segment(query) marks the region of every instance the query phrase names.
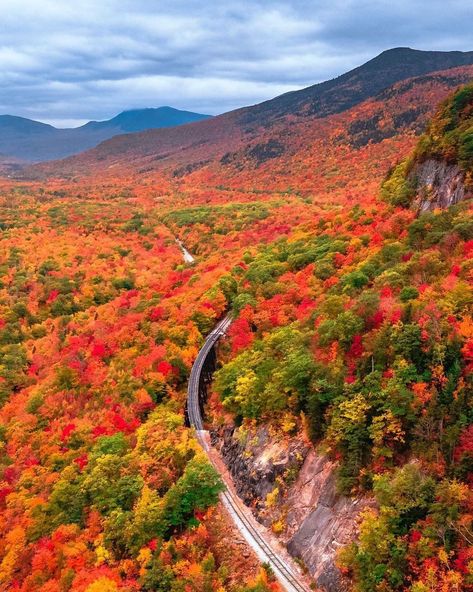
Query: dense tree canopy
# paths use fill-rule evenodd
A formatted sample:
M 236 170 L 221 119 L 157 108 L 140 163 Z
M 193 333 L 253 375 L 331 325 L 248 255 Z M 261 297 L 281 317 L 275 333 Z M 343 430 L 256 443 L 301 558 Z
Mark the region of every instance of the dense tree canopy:
M 240 423 L 265 422 L 284 435 L 304 435 L 338 462 L 337 484 L 340 492 L 374 494 L 378 505 L 362 521 L 360 540 L 343 552 L 339 562 L 361 592 L 472 590 L 473 371 L 473 223 L 471 201 L 418 215 L 407 206 L 406 169 L 395 169 L 386 187 L 399 193 L 391 202 L 379 199 L 379 186 L 389 168 L 412 148 L 417 138 L 396 128 L 393 120 L 417 104 L 418 92 L 412 89 L 397 106 L 372 100 L 313 128 L 300 122 L 297 149 L 251 167 L 255 154 L 242 148 L 243 165 L 229 156 L 226 170 L 202 166 L 185 175 L 141 173 L 115 179 L 112 166 L 101 177 L 24 182 L 0 181 L 0 507 L 0 587 L 25 592 L 145 590 L 184 592 L 228 589 L 260 592 L 277 588 L 266 570 L 258 575 L 228 538 L 223 550 L 214 510 L 221 484 L 184 423 L 186 380 L 204 335 L 229 308 L 235 320 L 219 353 L 222 364 L 215 381 L 218 409 Z M 384 141 L 362 142 L 363 129 L 353 125 L 374 118 Z M 457 155 L 468 168 L 469 129 L 461 128 Z M 174 237 L 179 237 L 196 257 L 194 265 L 184 263 Z M 464 93 L 446 105 L 469 117 Z M 433 81 L 426 92 L 431 103 L 445 94 Z

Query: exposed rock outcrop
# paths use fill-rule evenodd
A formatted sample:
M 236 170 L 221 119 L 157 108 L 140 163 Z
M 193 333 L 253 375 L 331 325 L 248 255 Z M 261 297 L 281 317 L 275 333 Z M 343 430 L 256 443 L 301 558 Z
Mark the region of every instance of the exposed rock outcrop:
M 382 186 L 381 193 L 382 198 L 394 205 L 409 208 L 414 208 L 420 213 L 437 209 L 446 209 L 464 200 L 473 198 L 473 83 L 460 88 L 443 103 L 429 124 L 425 133 L 421 136 L 413 153 L 404 159 L 390 171 Z
M 237 493 L 246 505 L 253 507 L 256 517 L 263 523 L 267 525 L 271 523 L 266 511 L 266 498 L 268 494 L 272 493 L 277 485 L 277 481 L 290 483 L 298 472 L 309 450 L 308 446 L 297 439 L 281 442 L 271 438 L 268 427 L 262 425 L 259 429 L 250 432 L 241 428 L 237 429 L 231 426 L 226 426 L 219 433 L 213 432 L 212 437 L 212 443 L 219 451 L 232 476 Z
M 317 454 L 310 445 L 297 438 L 280 441 L 272 436 L 268 427 L 264 426 L 251 430 L 227 427 L 212 435 L 212 442 L 219 450 L 232 475 L 238 494 L 248 506 L 252 507 L 258 520 L 268 526 L 283 523 L 280 537 L 292 555 L 301 559 L 321 589 L 330 592 L 345 592 L 349 588 L 335 564 L 336 555 L 339 548 L 356 538 L 360 510 L 374 503 L 369 497 L 351 499 L 337 494 L 335 483 L 335 463 L 323 455 Z
M 307 456 L 295 482 L 288 492 L 285 503 L 289 509 L 286 517 L 287 529 L 285 536 L 288 550 L 293 556 L 301 558 L 311 574 L 322 589 L 332 592 L 348 590 L 347 584 L 334 564 L 338 549 L 356 538 L 358 529 L 358 518 L 360 511 L 373 504 L 373 499 L 366 497 L 351 498 L 339 495 L 336 491 L 335 474 L 336 464 L 325 456 L 311 450 Z
M 417 188 L 417 197 L 414 205 L 420 212 L 432 210 L 436 208 L 445 209 L 465 199 L 466 195 L 464 180 L 465 180 L 465 174 L 457 164 L 450 164 L 445 161 L 441 161 L 433 159 L 429 159 L 416 166 L 409 176 Z

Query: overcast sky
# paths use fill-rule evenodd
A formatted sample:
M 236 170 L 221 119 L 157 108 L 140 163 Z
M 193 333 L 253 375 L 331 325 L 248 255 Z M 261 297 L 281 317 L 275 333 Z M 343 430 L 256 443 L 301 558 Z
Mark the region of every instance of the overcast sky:
M 19 115 L 63 126 L 78 125 L 89 119 L 106 119 L 125 109 L 166 105 L 213 114 L 256 102 L 336 76 L 366 61 L 386 48 L 408 46 L 420 49 L 473 50 L 473 0 L 290 0 L 283 2 L 264 0 L 218 0 L 214 1 L 172 0 L 0 0 L 0 112 Z

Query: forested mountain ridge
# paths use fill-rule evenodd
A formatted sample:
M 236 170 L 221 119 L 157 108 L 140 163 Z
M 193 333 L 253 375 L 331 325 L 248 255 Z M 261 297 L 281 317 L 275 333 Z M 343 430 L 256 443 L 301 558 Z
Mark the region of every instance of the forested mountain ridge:
M 250 178 L 255 185 L 282 189 L 287 187 L 288 168 L 301 171 L 302 180 L 307 172 L 310 187 L 314 184 L 310 178 L 315 167 L 325 166 L 320 161 L 330 152 L 342 150 L 348 144 L 347 155 L 352 152 L 351 148 L 360 148 L 379 143 L 388 138 L 406 138 L 410 132 L 418 133 L 422 132 L 437 103 L 459 86 L 473 80 L 473 66 L 462 66 L 443 71 L 437 71 L 395 83 L 347 110 L 324 116 L 315 113 L 289 114 L 279 117 L 267 125 L 256 118 L 252 124 L 245 120 L 260 107 L 252 107 L 218 116 L 207 121 L 191 124 L 183 128 L 152 131 L 115 138 L 101 144 L 92 150 L 63 161 L 43 164 L 23 171 L 24 178 L 52 176 L 66 177 L 95 175 L 99 170 L 103 174 L 130 176 L 138 173 L 140 177 L 164 174 L 180 183 L 188 180 L 190 184 L 215 185 L 219 184 L 247 186 Z

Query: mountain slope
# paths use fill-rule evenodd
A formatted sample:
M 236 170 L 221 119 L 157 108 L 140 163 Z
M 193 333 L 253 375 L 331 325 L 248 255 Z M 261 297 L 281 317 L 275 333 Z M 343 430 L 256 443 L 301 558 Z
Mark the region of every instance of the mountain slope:
M 461 88 L 445 102 L 430 123 L 426 132 L 421 138 L 413 154 L 397 165 L 390 173 L 383 185 L 383 197 L 394 205 L 415 206 L 419 211 L 434 210 L 438 208 L 446 208 L 472 196 L 473 192 L 473 84 Z
M 123 112 L 109 120 L 103 121 L 92 121 L 78 128 L 59 129 L 47 124 L 20 117 L 5 115 L 0 116 L 0 153 L 7 156 L 35 162 L 62 158 L 82 151 L 92 147 L 105 140 L 119 134 L 142 131 L 149 129 L 177 126 L 206 119 L 210 116 L 191 112 L 178 110 L 170 107 L 139 109 Z
M 382 54 L 367 64 L 329 83 L 330 89 L 321 91 L 321 85 L 286 95 L 256 106 L 238 110 L 180 128 L 156 130 L 114 138 L 81 155 L 25 171 L 26 176 L 48 175 L 67 176 L 109 171 L 114 175 L 142 174 L 161 172 L 172 178 L 184 179 L 202 174 L 202 182 L 209 183 L 209 175 L 219 186 L 223 178 L 241 181 L 254 187 L 273 185 L 280 179 L 280 189 L 287 186 L 287 170 L 298 170 L 313 161 L 310 176 L 326 157 L 330 146 L 349 146 L 350 150 L 411 133 L 421 133 L 436 104 L 458 86 L 473 80 L 473 65 L 448 67 L 452 63 L 473 60 L 473 54 L 394 50 Z M 323 116 L 312 108 L 316 99 L 327 101 L 337 87 L 341 93 L 336 112 Z M 386 81 L 399 78 L 407 72 L 426 70 L 446 64 L 447 70 L 434 71 L 411 78 L 405 78 L 385 88 Z M 363 96 L 375 93 L 347 110 L 341 110 L 341 105 L 353 100 L 353 93 Z M 290 101 L 292 111 L 283 116 L 281 109 L 282 100 L 288 110 Z
M 410 48 L 394 48 L 385 51 L 366 63 L 332 80 L 314 85 L 302 90 L 284 94 L 270 101 L 265 102 L 252 109 L 247 121 L 262 118 L 270 120 L 289 114 L 325 116 L 343 111 L 375 95 L 384 89 L 402 80 L 423 75 L 432 72 L 473 64 L 473 52 L 462 52 L 458 51 L 448 52 L 415 50 Z

